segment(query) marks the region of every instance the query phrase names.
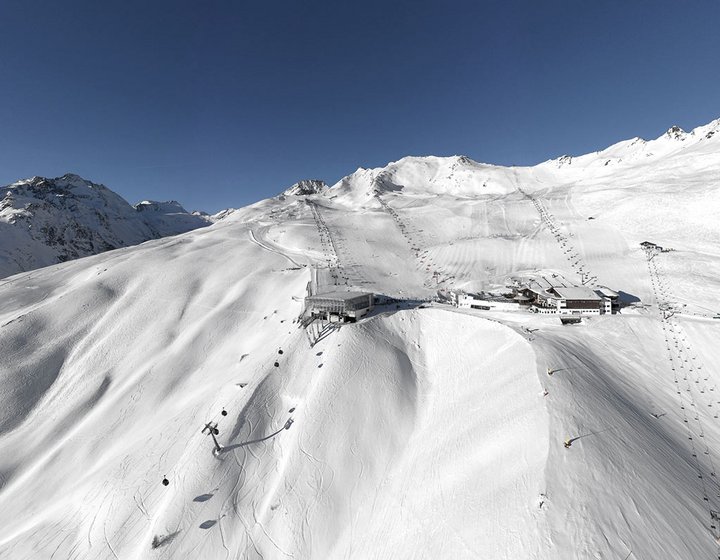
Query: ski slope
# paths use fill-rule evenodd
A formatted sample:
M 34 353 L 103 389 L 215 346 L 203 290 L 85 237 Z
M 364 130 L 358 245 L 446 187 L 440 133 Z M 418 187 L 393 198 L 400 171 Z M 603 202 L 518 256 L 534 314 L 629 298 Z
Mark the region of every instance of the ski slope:
M 482 165 L 465 158 L 406 158 L 380 169 L 359 170 L 330 188 L 290 192 L 237 211 L 206 228 L 10 277 L 0 282 L 0 558 L 63 558 L 289 558 L 718 559 L 720 488 L 715 469 L 720 463 L 720 350 L 715 343 L 720 335 L 720 228 L 713 215 L 719 207 L 720 149 L 717 122 L 687 134 L 673 131 L 654 141 L 628 141 L 589 156 L 562 158 L 527 169 Z M 557 273 L 617 289 L 628 304 L 619 315 L 594 317 L 577 326 L 562 326 L 556 316 L 454 309 L 444 304 L 417 305 L 443 289 L 502 289 L 509 278 L 528 272 Z M 298 324 L 311 266 L 332 267 L 339 285 L 403 299 L 402 305 L 381 307 L 356 325 Z M 648 260 L 638 244 L 646 239 L 674 249 Z M 207 422 L 218 422 L 220 453 L 201 430 Z

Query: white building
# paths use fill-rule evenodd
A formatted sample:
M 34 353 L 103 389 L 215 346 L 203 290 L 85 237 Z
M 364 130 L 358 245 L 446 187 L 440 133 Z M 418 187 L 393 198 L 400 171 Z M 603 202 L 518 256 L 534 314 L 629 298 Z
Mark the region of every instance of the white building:
M 552 278 L 540 276 L 523 281 L 517 280 L 511 287 L 515 293 L 512 298 L 486 293 L 450 292 L 451 303 L 460 308 L 488 310 L 515 311 L 521 309 L 527 309 L 535 313 L 548 314 L 557 314 L 567 316 L 586 316 L 612 313 L 618 301 L 618 293 L 605 287 L 595 289 L 585 286 L 572 285 L 559 275 L 553 274 Z
M 511 311 L 516 311 L 521 308 L 517 302 L 501 296 L 494 296 L 491 294 L 477 293 L 451 292 L 451 302 L 459 308 L 486 310 Z
M 512 300 L 505 298 L 493 297 L 486 294 L 481 294 L 467 293 L 458 295 L 458 308 L 465 308 L 487 310 L 512 311 L 517 311 L 520 307 L 518 303 Z
M 618 309 L 620 301 L 619 293 L 611 289 L 604 286 L 600 286 L 594 291 L 602 298 L 604 311 L 602 312 L 609 314 L 613 312 L 613 309 Z
M 601 304 L 602 298 L 596 294 L 593 290 L 585 286 L 575 286 L 573 287 L 559 287 L 553 288 L 553 292 L 558 295 L 558 313 L 567 314 L 592 315 L 599 315 L 603 306 Z

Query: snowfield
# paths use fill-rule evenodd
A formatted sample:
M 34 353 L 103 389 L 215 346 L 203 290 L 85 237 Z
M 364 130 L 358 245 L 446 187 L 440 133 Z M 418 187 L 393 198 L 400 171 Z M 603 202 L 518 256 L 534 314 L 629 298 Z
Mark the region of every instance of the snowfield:
M 381 169 L 361 169 L 329 188 L 317 181 L 235 212 L 210 227 L 0 279 L 0 558 L 19 559 L 230 559 L 611 559 L 695 560 L 719 558 L 720 374 L 720 227 L 716 218 L 720 203 L 720 120 L 687 134 L 673 128 L 656 141 L 630 140 L 588 156 L 565 157 L 528 168 L 502 168 L 457 157 L 406 158 Z M 508 280 L 526 273 L 555 274 L 620 291 L 626 305 L 620 314 L 587 318 L 581 325 L 563 326 L 555 315 L 456 309 L 444 303 L 417 305 L 443 290 L 503 290 Z M 298 324 L 311 266 L 330 267 L 339 289 L 366 290 L 400 299 L 355 324 Z M 674 250 L 648 257 L 638 244 L 645 239 Z M 220 453 L 202 428 L 216 421 Z

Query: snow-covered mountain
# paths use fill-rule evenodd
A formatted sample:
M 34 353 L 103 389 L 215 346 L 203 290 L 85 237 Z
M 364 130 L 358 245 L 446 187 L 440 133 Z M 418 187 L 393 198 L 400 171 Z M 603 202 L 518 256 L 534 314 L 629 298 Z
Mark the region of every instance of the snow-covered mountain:
M 143 201 L 133 207 L 118 195 L 106 187 L 86 180 L 76 175 L 67 174 L 54 179 L 35 177 L 2 187 L 0 205 L 0 277 L 94 254 L 108 250 L 137 244 L 152 239 L 178 234 L 209 225 L 213 220 L 208 216 L 188 213 L 179 203 Z
M 281 195 L 235 211 L 211 227 L 14 276 L 0 284 L 0 557 L 20 560 L 41 558 L 486 559 L 571 560 L 597 558 L 684 560 L 719 557 L 720 370 L 720 221 L 720 136 L 716 122 L 689 133 L 664 135 L 641 149 L 631 141 L 588 156 L 516 168 L 480 164 L 463 157 L 410 157 L 377 169 L 360 169 L 326 190 Z M 503 291 L 516 277 L 530 274 L 611 287 L 626 304 L 618 314 L 587 317 L 581 325 L 563 326 L 556 316 L 522 311 L 465 310 L 425 301 L 444 289 Z M 398 299 L 355 324 L 298 323 L 312 267 L 328 267 L 333 290 L 367 290 Z M 217 422 L 219 454 L 203 426 Z M 665 252 L 642 250 L 643 240 L 664 246 Z
M 552 166 L 599 167 L 624 165 L 625 166 L 647 163 L 656 163 L 660 160 L 690 151 L 714 144 L 709 142 L 720 130 L 720 118 L 708 124 L 697 128 L 688 133 L 676 125 L 672 126 L 662 135 L 656 139 L 650 141 L 637 137 L 617 143 L 603 150 L 578 157 L 574 157 L 566 155 L 543 164 Z

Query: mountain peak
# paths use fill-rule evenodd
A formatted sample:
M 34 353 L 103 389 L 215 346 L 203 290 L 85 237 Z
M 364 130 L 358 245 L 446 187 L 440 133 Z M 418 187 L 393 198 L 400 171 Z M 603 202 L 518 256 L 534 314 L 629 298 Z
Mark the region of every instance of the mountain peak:
M 686 137 L 686 132 L 682 128 L 677 125 L 674 125 L 668 129 L 665 134 L 666 136 L 675 140 L 682 140 Z
M 0 246 L 0 278 L 15 273 L 135 244 L 169 235 L 174 235 L 210 225 L 214 221 L 207 217 L 189 214 L 177 201 L 161 202 L 145 201 L 133 207 L 119 195 L 101 184 L 93 183 L 71 172 L 55 178 L 37 176 L 7 185 L 0 196 L 0 236 L 15 242 Z
M 62 179 L 67 181 L 76 182 L 89 182 L 79 175 L 74 173 L 67 173 L 56 179 Z
M 691 133 L 692 135 L 707 139 L 711 138 L 720 132 L 720 119 L 715 119 L 706 125 L 695 128 Z
M 59 177 L 56 177 L 51 179 L 47 178 L 41 178 L 42 180 L 53 183 L 60 186 L 77 187 L 88 187 L 94 189 L 106 189 L 105 186 L 86 179 L 79 175 L 74 173 L 67 173 Z
M 297 182 L 283 192 L 282 195 L 291 195 L 300 196 L 316 194 L 321 192 L 328 188 L 327 184 L 323 180 L 315 179 L 305 179 Z
M 102 185 L 94 183 L 74 173 L 67 173 L 61 176 L 53 178 L 41 176 L 36 176 L 26 179 L 21 179 L 7 186 L 18 188 L 28 188 L 36 190 L 39 192 L 45 189 L 52 191 L 62 190 L 74 187 L 78 188 L 107 189 Z

